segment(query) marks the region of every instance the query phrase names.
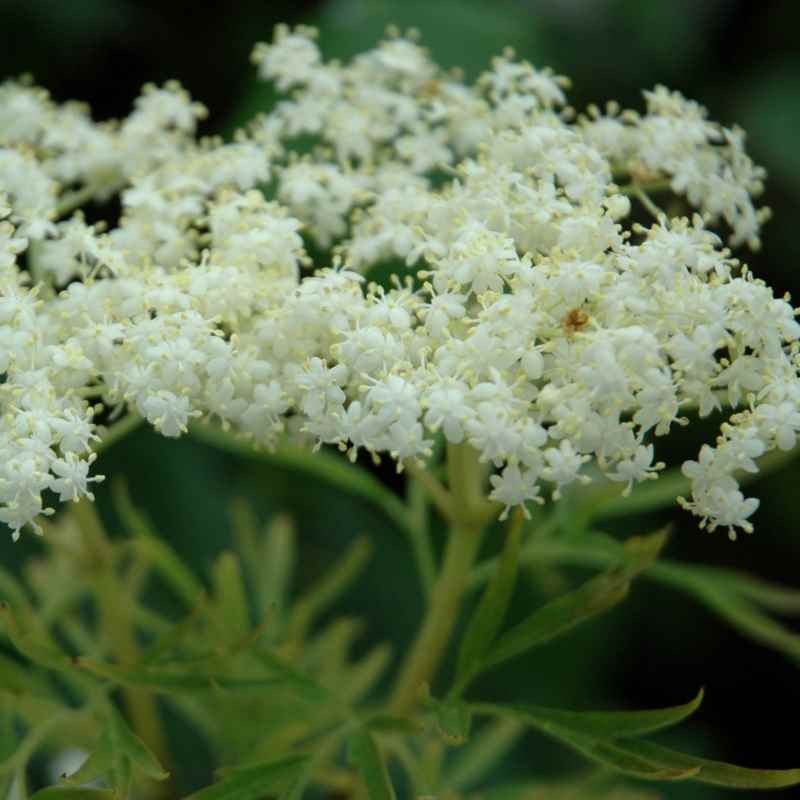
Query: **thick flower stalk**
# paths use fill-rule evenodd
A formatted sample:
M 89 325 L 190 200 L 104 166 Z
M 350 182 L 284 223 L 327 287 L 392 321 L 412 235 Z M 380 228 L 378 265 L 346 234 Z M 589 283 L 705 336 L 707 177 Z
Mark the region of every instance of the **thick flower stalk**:
M 788 297 L 778 298 L 721 244 L 757 246 L 766 211 L 753 205 L 765 174 L 745 154 L 743 132 L 710 122 L 701 106 L 661 87 L 646 93 L 644 112 L 595 109 L 578 116 L 566 104 L 567 80 L 503 53 L 473 86 L 436 66 L 413 38 L 395 35 L 346 64 L 323 61 L 312 30 L 278 27 L 274 40 L 253 52 L 260 74 L 286 97 L 229 143 L 196 138 L 196 122 L 205 112 L 176 84 L 146 88 L 125 121 L 97 124 L 82 105 L 57 105 L 39 88 L 13 81 L 0 86 L 0 408 L 0 517 L 15 534 L 47 512 L 42 492 L 54 492 L 62 502 L 91 495 L 93 453 L 108 423 L 126 413 L 140 415 L 165 436 L 180 436 L 194 418 L 216 419 L 265 448 L 288 436 L 407 461 L 427 457 L 434 432 L 475 450 L 490 469 L 491 499 L 507 512 L 602 474 L 626 487 L 658 476 L 655 442 L 695 408 L 701 416 L 729 409 L 718 439 L 682 467 L 694 490 L 682 503 L 708 527 L 750 531 L 757 500 L 743 497 L 735 476 L 769 450 L 793 448 L 800 425 L 799 326 Z M 88 224 L 78 207 L 120 194 L 122 209 L 118 223 Z M 691 216 L 668 217 L 646 195 L 652 188 L 681 196 Z M 368 282 L 369 268 L 387 261 L 401 264 L 389 289 Z M 657 216 L 650 228 L 630 223 L 632 196 Z M 331 253 L 329 263 L 311 263 L 303 239 Z

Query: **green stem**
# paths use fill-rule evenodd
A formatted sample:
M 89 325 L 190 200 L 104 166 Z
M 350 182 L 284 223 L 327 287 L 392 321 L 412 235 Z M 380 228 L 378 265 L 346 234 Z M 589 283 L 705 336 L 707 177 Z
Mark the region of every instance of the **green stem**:
M 80 189 L 64 194 L 60 199 L 56 209 L 56 213 L 57 217 L 61 217 L 72 212 L 92 199 L 95 189 L 93 186 L 85 186 Z
M 39 256 L 41 245 L 39 241 L 35 240 L 29 242 L 27 253 L 27 262 L 32 286 L 39 287 L 39 292 L 46 292 L 49 286 L 41 269 Z
M 647 193 L 659 193 L 671 190 L 671 180 L 667 178 L 644 182 L 633 182 L 619 186 L 618 192 L 622 194 L 631 195 L 635 194 L 640 191 Z
M 403 463 L 410 478 L 422 488 L 445 520 L 451 520 L 454 514 L 452 496 L 430 471 L 419 465 L 412 459 L 408 459 Z
M 457 620 L 469 573 L 479 547 L 483 523 L 470 515 L 475 508 L 480 508 L 482 497 L 482 471 L 475 452 L 465 445 L 454 446 L 448 445 L 448 472 L 453 504 L 454 519 L 449 535 L 442 567 L 432 593 L 427 615 L 400 671 L 390 702 L 390 708 L 394 713 L 403 714 L 411 710 L 417 701 L 421 687 L 432 680 L 445 652 Z
M 140 426 L 144 420 L 137 414 L 129 412 L 127 415 L 107 428 L 106 432 L 94 450 L 98 454 L 106 450 Z
M 662 210 L 652 201 L 644 190 L 640 187 L 635 187 L 633 194 L 641 203 L 648 212 L 659 222 L 667 217 L 666 213 Z

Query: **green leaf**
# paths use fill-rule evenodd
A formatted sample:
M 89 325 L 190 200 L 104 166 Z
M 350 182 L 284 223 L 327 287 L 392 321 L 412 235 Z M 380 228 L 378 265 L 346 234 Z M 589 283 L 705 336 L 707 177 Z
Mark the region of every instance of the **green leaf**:
M 502 626 L 514 589 L 518 570 L 521 526 L 512 524 L 509 529 L 501 559 L 493 576 L 487 586 L 462 638 L 457 661 L 454 694 L 460 694 L 480 667 L 481 660 Z
M 114 755 L 109 737 L 106 732 L 100 738 L 93 748 L 90 754 L 77 771 L 67 776 L 61 776 L 67 784 L 78 786 L 85 784 L 112 773 L 114 769 Z
M 182 560 L 163 539 L 156 535 L 147 517 L 134 507 L 123 481 L 115 481 L 112 486 L 115 508 L 132 539 L 132 543 L 140 555 L 144 557 L 181 598 L 190 609 L 196 606 L 204 594 L 204 587 Z
M 635 777 L 650 780 L 684 780 L 694 776 L 700 770 L 696 767 L 677 767 L 656 763 L 625 749 L 616 742 L 595 738 L 568 727 L 557 724 L 551 720 L 525 714 L 517 714 L 512 708 L 511 715 L 524 720 L 534 728 L 572 748 L 587 758 L 613 770 Z M 472 706 L 476 712 L 509 717 L 509 708 L 498 706 Z
M 665 562 L 653 566 L 651 577 L 691 594 L 749 638 L 783 652 L 794 660 L 800 662 L 800 637 L 759 609 L 754 600 L 769 608 L 779 605 L 783 608 L 793 600 L 791 591 L 754 581 L 739 581 L 738 573 L 717 569 L 697 567 L 670 562 Z
M 567 729 L 561 729 L 551 726 L 547 732 L 591 760 L 603 766 L 632 777 L 649 780 L 668 781 L 679 781 L 695 778 L 701 770 L 696 766 L 667 764 L 647 758 L 635 752 L 627 741 L 623 743 L 601 741 L 587 737 L 583 737 Z
M 780 613 L 791 614 L 800 614 L 800 591 L 758 578 L 741 571 L 728 569 L 709 568 L 719 582 L 728 584 L 740 594 L 766 608 Z
M 290 624 L 291 637 L 298 639 L 303 638 L 319 614 L 328 608 L 355 580 L 365 565 L 371 553 L 371 544 L 365 537 L 355 540 L 343 557 L 330 570 L 327 575 L 323 578 L 296 603 Z
M 117 796 L 112 790 L 79 787 L 63 786 L 51 786 L 36 792 L 29 800 L 118 800 Z
M 295 529 L 289 516 L 280 515 L 275 517 L 269 526 L 264 537 L 263 566 L 263 585 L 256 589 L 263 594 L 260 612 L 263 617 L 268 611 L 276 612 L 281 619 L 289 604 L 291 581 L 297 559 Z
M 222 780 L 188 796 L 187 800 L 260 800 L 266 796 L 281 796 L 291 789 L 310 759 L 304 755 L 292 755 L 274 761 L 234 768 L 221 771 Z
M 16 751 L 19 745 L 19 733 L 15 723 L 15 698 L 0 695 L 0 764 L 11 758 Z M 7 797 L 7 795 L 0 794 L 0 797 Z M 2 767 L 0 769 L 0 776 L 3 772 Z
M 790 631 L 782 625 L 739 597 L 712 587 L 707 587 L 694 593 L 708 606 L 730 622 L 732 626 L 752 639 L 781 651 L 790 656 L 796 661 L 800 661 L 800 636 Z
M 139 529 L 135 539 L 135 546 L 138 552 L 146 558 L 150 560 L 154 568 L 184 601 L 188 608 L 194 608 L 204 593 L 204 587 L 182 560 L 163 540 L 152 534 Z
M 286 446 L 270 451 L 257 449 L 252 445 L 216 427 L 194 422 L 190 427 L 190 435 L 210 445 L 246 458 L 304 474 L 312 479 L 319 479 L 352 495 L 363 499 L 382 511 L 402 530 L 411 535 L 408 513 L 402 501 L 380 481 L 363 469 L 350 463 L 345 457 L 331 453 L 325 449 L 315 452 L 297 447 Z
M 461 746 L 467 742 L 470 734 L 472 719 L 472 708 L 463 700 L 456 698 L 448 698 L 442 701 L 428 696 L 425 701 L 425 707 L 433 713 L 436 731 L 449 746 Z
M 169 773 L 162 767 L 157 758 L 138 736 L 132 731 L 122 716 L 117 711 L 111 711 L 109 728 L 111 740 L 118 758 L 128 760 L 134 768 L 150 778 L 160 781 L 169 777 Z
M 481 793 L 481 800 L 664 800 L 664 796 L 659 792 L 638 788 L 631 788 L 624 786 L 616 775 L 598 770 L 585 778 L 550 781 L 515 782 L 505 786 L 501 785 L 489 789 L 485 794 Z M 617 783 L 610 782 L 609 777 L 613 778 Z
M 787 614 L 800 614 L 800 591 L 761 579 L 739 570 L 720 567 L 681 563 L 666 560 L 654 566 L 651 572 L 652 577 L 695 594 L 700 594 L 706 589 L 720 593 L 736 595 L 749 603 L 754 603 L 766 609 Z
M 126 797 L 133 771 L 137 771 L 152 779 L 160 781 L 169 777 L 169 773 L 164 770 L 156 757 L 130 728 L 127 723 L 114 707 L 109 705 L 106 709 L 105 728 L 97 744 L 87 759 L 77 771 L 65 779 L 68 784 L 73 785 L 85 784 L 98 778 L 108 776 L 110 781 L 118 796 Z
M 546 733 L 550 727 L 571 730 L 582 736 L 600 739 L 616 739 L 633 737 L 657 731 L 679 723 L 695 712 L 702 702 L 703 694 L 702 689 L 694 699 L 684 704 L 659 709 L 636 711 L 595 711 L 579 712 L 515 704 L 508 706 L 496 706 L 497 715 L 507 715 L 524 719 Z
M 0 567 L 0 599 L 4 602 L 11 603 L 15 608 L 28 610 L 32 609 L 30 599 L 25 589 L 16 576 L 3 567 Z
M 212 568 L 213 598 L 221 628 L 220 633 L 228 643 L 241 639 L 250 629 L 250 614 L 245 586 L 238 557 L 230 552 L 223 552 L 217 559 Z
M 514 718 L 499 718 L 482 727 L 458 753 L 456 757 L 449 763 L 442 781 L 442 789 L 462 789 L 482 780 L 511 749 L 525 732 L 526 728 L 521 721 Z
M 0 602 L 0 626 L 18 652 L 34 663 L 49 669 L 60 670 L 68 669 L 71 663 L 69 656 L 54 645 L 47 634 L 41 630 L 37 620 L 31 613 L 26 614 L 22 620 L 6 602 Z
M 702 693 L 690 703 L 670 708 L 643 712 L 593 712 L 583 713 L 515 706 L 473 705 L 474 712 L 521 719 L 540 731 L 562 742 L 598 764 L 629 776 L 651 780 L 692 780 L 726 787 L 759 789 L 780 788 L 800 784 L 800 769 L 768 770 L 746 768 L 684 754 L 653 743 L 630 737 L 655 731 L 677 723 L 694 711 L 702 698 Z
M 264 649 L 254 649 L 253 654 L 264 666 L 299 696 L 310 702 L 316 703 L 329 701 L 332 693 L 299 671 L 289 666 L 273 653 Z
M 45 695 L 49 694 L 48 688 L 38 673 L 32 671 L 28 665 L 24 665 L 0 653 L 0 689 L 14 695 L 29 694 Z
M 642 741 L 631 741 L 619 746 L 634 755 L 641 757 L 670 769 L 699 770 L 693 779 L 699 782 L 738 789 L 779 789 L 800 784 L 800 769 L 786 769 L 776 770 L 747 768 L 725 763 L 700 758 L 678 752 L 650 742 Z
M 187 671 L 184 663 L 181 671 L 170 669 L 168 664 L 161 665 L 158 669 L 139 667 L 123 667 L 98 662 L 85 658 L 77 658 L 77 665 L 96 675 L 121 685 L 147 688 L 157 691 L 192 691 L 218 689 L 244 690 L 261 689 L 271 686 L 289 687 L 290 682 L 280 677 L 254 676 L 250 677 L 197 671 Z
M 552 732 L 556 737 L 569 744 L 589 758 L 607 767 L 630 776 L 655 780 L 678 780 L 691 779 L 698 782 L 738 789 L 776 789 L 800 784 L 800 769 L 776 770 L 766 770 L 746 768 L 687 755 L 649 742 L 638 740 L 626 740 L 622 742 L 604 742 L 572 736 L 565 736 Z
M 336 696 L 338 701 L 354 705 L 370 691 L 384 673 L 391 661 L 391 647 L 387 644 L 381 644 L 376 646 L 357 663 L 345 667 L 343 680 L 337 684 Z
M 350 736 L 348 742 L 349 758 L 351 763 L 356 766 L 366 786 L 368 800 L 394 800 L 395 794 L 390 782 L 387 770 L 374 739 L 367 730 L 363 728 Z
M 184 618 L 168 628 L 148 647 L 139 660 L 140 666 L 148 666 L 159 661 L 167 654 L 175 650 L 181 643 L 192 635 L 194 631 L 194 627 L 202 613 L 206 611 L 209 601 L 209 596 L 203 593 L 197 605 Z
M 800 637 L 777 620 L 767 615 L 762 609 L 786 613 L 800 613 L 800 592 L 762 580 L 736 570 L 660 560 L 647 567 L 642 577 L 657 581 L 691 595 L 745 636 L 784 653 L 796 661 L 800 661 Z M 589 531 L 579 539 L 535 542 L 535 547 L 524 547 L 521 553 L 521 562 L 530 564 L 557 563 L 593 568 L 607 567 L 618 561 L 624 549 L 622 543 L 599 531 Z M 488 559 L 473 572 L 470 581 L 474 586 L 487 579 L 496 567 L 497 559 Z
M 481 665 L 484 670 L 510 659 L 532 648 L 545 643 L 570 630 L 579 624 L 610 609 L 626 596 L 632 579 L 654 561 L 666 541 L 667 533 L 663 531 L 646 537 L 636 537 L 627 541 L 624 548 L 624 559 L 622 565 L 610 571 L 592 578 L 575 590 L 561 596 L 539 608 L 509 631 L 502 635 L 488 651 Z
M 394 716 L 388 713 L 383 713 L 379 712 L 364 719 L 363 722 L 365 728 L 370 731 L 381 733 L 398 733 L 408 735 L 414 735 L 421 733 L 421 727 L 419 723 L 409 718 Z

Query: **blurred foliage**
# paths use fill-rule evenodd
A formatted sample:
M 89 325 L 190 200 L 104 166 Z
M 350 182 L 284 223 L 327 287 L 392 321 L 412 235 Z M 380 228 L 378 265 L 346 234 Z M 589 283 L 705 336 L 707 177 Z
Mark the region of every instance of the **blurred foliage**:
M 798 248 L 795 222 L 800 214 L 800 68 L 796 40 L 800 6 L 790 3 L 737 0 L 469 0 L 328 0 L 267 3 L 243 0 L 232 5 L 122 0 L 0 0 L 0 73 L 30 72 L 59 99 L 87 100 L 100 118 L 124 114 L 141 83 L 177 77 L 213 111 L 206 130 L 229 132 L 271 101 L 269 91 L 254 81 L 248 58 L 253 41 L 268 38 L 276 21 L 319 25 L 324 52 L 346 59 L 378 38 L 388 23 L 417 28 L 438 60 L 474 76 L 507 44 L 536 64 L 548 64 L 573 79 L 575 107 L 611 99 L 636 108 L 642 88 L 663 82 L 704 103 L 714 118 L 746 128 L 753 157 L 769 169 L 766 198 L 775 215 L 765 230 L 763 251 L 747 258 L 755 272 L 777 288 L 800 297 L 800 278 L 793 267 Z M 787 720 L 800 713 L 800 695 L 795 664 L 734 632 L 695 599 L 653 582 L 642 582 L 623 606 L 536 654 L 534 674 L 529 663 L 514 661 L 475 683 L 482 695 L 515 702 L 567 706 L 664 706 L 681 702 L 704 683 L 709 691 L 702 712 L 669 744 L 744 763 L 790 766 L 796 758 L 796 742 L 774 725 L 776 707 Z M 312 588 L 363 533 L 379 556 L 320 621 L 368 607 L 370 616 L 352 647 L 359 658 L 383 640 L 402 650 L 423 610 L 410 547 L 401 530 L 367 500 L 346 494 L 317 477 L 283 466 L 243 457 L 192 439 L 168 442 L 143 429 L 104 454 L 101 471 L 126 481 L 135 502 L 205 581 L 211 581 L 234 537 L 231 503 L 244 500 L 260 523 L 283 511 L 295 519 L 302 560 L 296 565 L 298 590 Z M 757 533 L 736 543 L 699 533 L 689 517 L 669 508 L 645 511 L 639 519 L 606 519 L 600 526 L 616 534 L 634 533 L 671 520 L 677 525 L 670 554 L 684 562 L 732 567 L 792 585 L 800 558 L 800 512 L 795 502 L 800 470 L 796 464 L 758 483 L 754 491 L 763 501 L 755 520 Z M 502 770 L 509 781 L 535 767 L 545 778 L 579 762 L 546 738 L 531 734 L 517 740 Z M 508 615 L 513 620 L 574 578 L 575 565 L 533 563 L 523 571 Z M 210 778 L 198 737 L 179 716 L 172 722 L 187 751 L 172 754 L 182 764 L 186 789 L 204 785 Z M 693 427 L 658 453 L 668 462 L 690 455 L 711 428 Z M 2 563 L 12 572 L 42 546 L 29 539 L 15 546 L 5 540 Z M 678 800 L 730 797 L 729 791 L 674 784 L 664 796 Z M 120 530 L 108 483 L 98 491 L 99 507 L 109 530 Z M 533 790 L 528 797 L 584 797 L 582 785 Z M 175 608 L 175 594 L 162 581 L 151 587 L 165 608 Z M 622 797 L 654 798 L 647 790 Z M 435 544 L 440 546 L 442 532 L 433 527 Z M 797 796 L 788 790 L 771 796 Z M 486 556 L 498 546 L 490 540 Z
M 119 478 L 112 488 L 113 509 L 123 534 L 110 539 L 96 507 L 84 500 L 45 526 L 44 553 L 27 561 L 19 576 L 0 568 L 0 628 L 7 650 L 0 657 L 0 793 L 26 796 L 36 758 L 49 766 L 71 749 L 88 755 L 78 769 L 33 795 L 33 800 L 124 800 L 130 796 L 183 796 L 196 778 L 174 748 L 188 738 L 199 740 L 217 777 L 205 776 L 191 800 L 256 800 L 267 795 L 296 800 L 318 787 L 350 797 L 382 800 L 441 791 L 452 800 L 479 799 L 476 789 L 520 800 L 542 791 L 596 798 L 628 796 L 626 778 L 663 782 L 690 781 L 735 788 L 778 788 L 800 783 L 800 770 L 751 769 L 689 755 L 642 738 L 680 723 L 698 710 L 704 693 L 676 706 L 642 711 L 574 711 L 514 702 L 479 702 L 462 696 L 479 675 L 550 643 L 623 602 L 635 578 L 647 574 L 709 601 L 710 607 L 747 634 L 796 659 L 799 642 L 764 613 L 800 611 L 800 593 L 717 568 L 712 570 L 658 560 L 669 534 L 665 531 L 620 541 L 572 524 L 556 512 L 537 527 L 516 514 L 508 530 L 499 570 L 486 563 L 475 569 L 473 589 L 489 579 L 462 635 L 456 668 L 440 700 L 428 694 L 417 712 L 415 699 L 382 705 L 375 692 L 391 663 L 391 647 L 381 643 L 357 652 L 363 622 L 346 614 L 324 619 L 348 587 L 356 586 L 372 553 L 368 538 L 356 538 L 305 591 L 294 587 L 300 552 L 291 518 L 278 514 L 264 527 L 242 500 L 231 508 L 233 539 L 199 577 L 132 502 Z M 528 729 L 561 743 L 597 766 L 577 771 L 587 778 L 548 781 L 537 775 L 520 785 L 507 775 L 503 758 L 515 743 L 528 752 Z M 601 571 L 587 580 L 566 582 L 509 627 L 505 624 L 520 572 L 531 554 L 535 561 L 573 564 Z M 321 475 L 345 494 L 355 493 L 385 511 L 380 484 L 360 480 L 361 468 L 334 459 L 323 469 L 301 454 L 290 465 L 301 474 Z M 470 548 L 473 537 L 458 527 L 447 548 Z M 670 499 L 668 493 L 636 499 L 638 507 L 658 508 Z M 256 457 L 286 467 L 291 451 Z M 167 603 L 152 588 L 155 580 L 173 596 Z M 191 736 L 174 726 L 179 719 L 190 724 Z M 359 778 L 343 764 L 343 750 Z M 593 513 L 579 515 L 588 525 Z M 465 748 L 459 759 L 450 751 Z

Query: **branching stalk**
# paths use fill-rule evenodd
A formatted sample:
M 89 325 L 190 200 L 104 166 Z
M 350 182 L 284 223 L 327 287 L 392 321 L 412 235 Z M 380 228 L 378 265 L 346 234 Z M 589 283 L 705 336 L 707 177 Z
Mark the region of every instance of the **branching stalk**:
M 412 709 L 418 698 L 421 687 L 432 680 L 444 654 L 457 620 L 469 573 L 479 547 L 483 523 L 480 518 L 476 521 L 471 512 L 480 505 L 482 494 L 482 472 L 475 452 L 465 445 L 448 445 L 448 471 L 454 516 L 440 573 L 433 591 L 427 615 L 401 670 L 390 701 L 390 708 L 394 713 L 403 714 Z

